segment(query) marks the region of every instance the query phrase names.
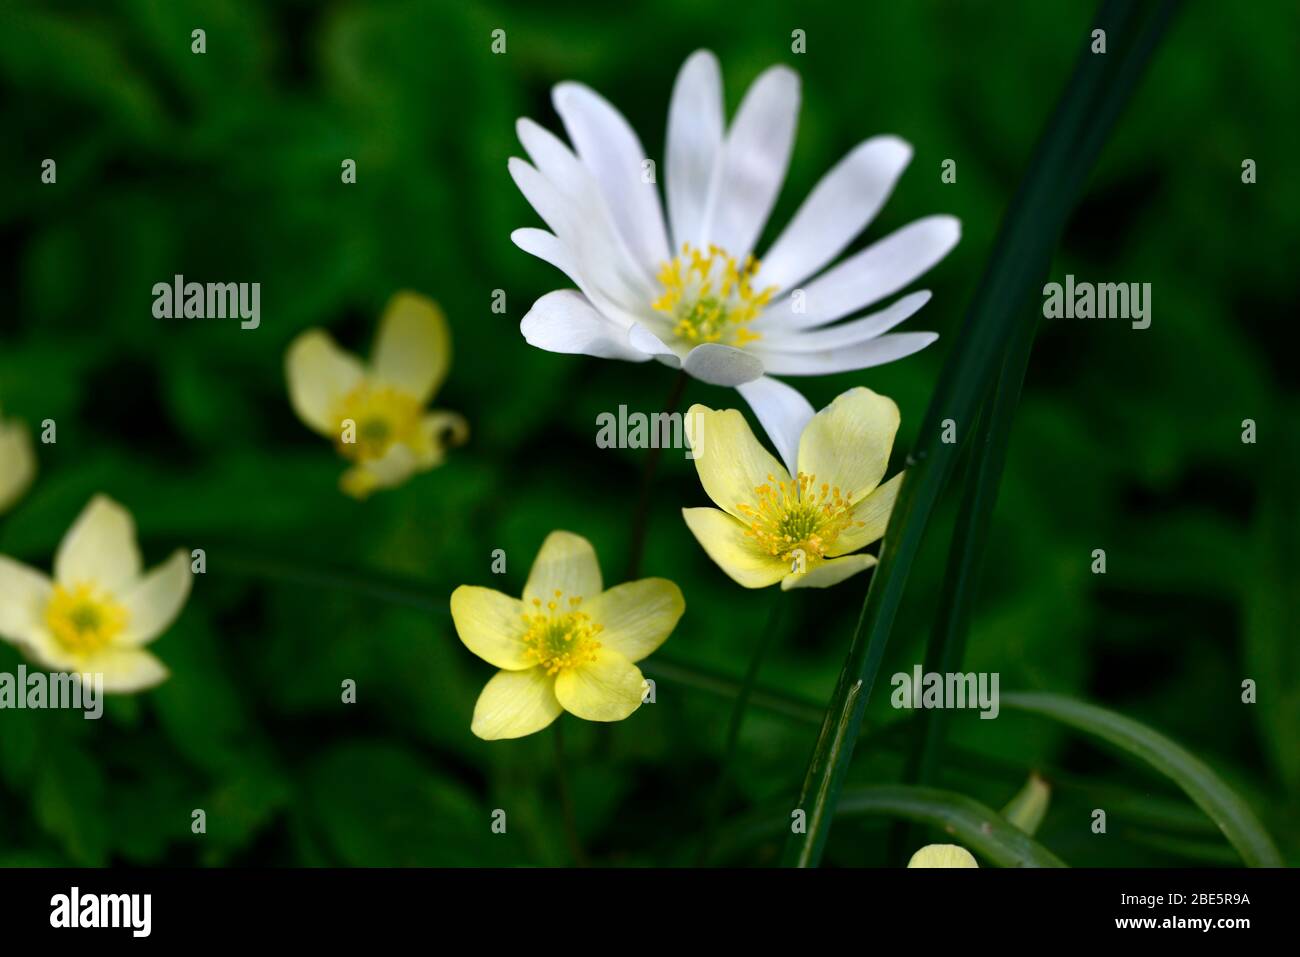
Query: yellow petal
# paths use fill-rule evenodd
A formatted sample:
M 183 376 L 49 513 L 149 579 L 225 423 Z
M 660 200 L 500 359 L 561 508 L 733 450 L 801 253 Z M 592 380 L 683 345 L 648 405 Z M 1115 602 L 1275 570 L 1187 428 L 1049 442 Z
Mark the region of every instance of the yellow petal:
M 587 539 L 566 531 L 557 530 L 548 535 L 533 563 L 524 592 L 524 600 L 527 604 L 537 597 L 545 603 L 553 598 L 555 591 L 561 591 L 565 599 L 576 596 L 592 599 L 602 591 L 602 579 L 594 548 Z
M 839 558 L 826 559 L 815 564 L 802 574 L 787 574 L 782 581 L 782 590 L 790 590 L 796 588 L 826 588 L 839 583 L 863 570 L 876 564 L 877 560 L 874 556 L 864 554 L 860 555 L 855 554 Z
M 125 508 L 103 495 L 97 495 L 88 504 L 63 539 L 55 559 L 55 580 L 62 585 L 91 584 L 116 595 L 135 582 L 141 574 L 142 560 L 136 541 L 134 521 Z
M 563 710 L 555 694 L 555 680 L 538 667 L 522 671 L 500 671 L 484 687 L 475 707 L 471 729 L 478 737 L 489 740 L 517 738 L 539 731 L 550 725 Z
M 525 630 L 523 602 L 492 589 L 476 586 L 460 586 L 453 591 L 450 601 L 451 614 L 459 638 L 471 652 L 496 667 L 508 670 L 522 670 L 536 665 L 536 661 L 527 655 L 527 647 L 522 640 Z
M 564 670 L 556 677 L 555 694 L 564 709 L 585 720 L 606 722 L 624 719 L 640 707 L 644 694 L 644 679 L 639 669 L 623 655 L 607 647 L 602 647 L 597 653 L 595 660 L 574 668 Z
M 780 482 L 789 478 L 786 468 L 759 443 L 739 410 L 714 411 L 697 404 L 688 411 L 692 425 L 688 432 L 697 472 L 706 493 L 715 504 L 738 518 L 744 517 L 737 507 L 742 504 L 753 505 L 756 501 L 755 489 L 772 481 Z
M 103 674 L 103 691 L 108 692 L 126 693 L 141 691 L 156 686 L 169 676 L 168 670 L 153 654 L 137 648 L 110 647 L 82 659 L 74 671 Z
M 950 844 L 931 844 L 920 849 L 912 857 L 907 866 L 911 868 L 978 868 L 978 864 L 973 856 L 965 849 L 959 846 Z
M 118 638 L 118 644 L 130 647 L 143 646 L 160 636 L 172 623 L 180 612 L 190 594 L 192 579 L 189 553 L 179 549 L 166 561 L 147 574 L 122 594 L 121 603 L 128 615 L 126 631 Z
M 832 548 L 827 550 L 827 555 L 833 557 L 855 551 L 878 540 L 884 535 L 904 473 L 900 473 L 878 487 L 854 506 L 852 512 L 852 520 L 863 524 L 849 526 L 839 534 Z
M 365 373 L 361 362 L 354 356 L 340 349 L 328 334 L 320 330 L 310 330 L 299 335 L 290 346 L 286 356 L 286 371 L 291 404 L 301 420 L 315 431 L 333 439 L 337 438 L 336 411 L 341 400 L 361 382 Z
M 25 644 L 31 641 L 34 633 L 44 629 L 44 616 L 52 591 L 52 584 L 48 577 L 36 570 L 4 556 L 0 556 L 0 637 L 13 643 Z
M 35 475 L 36 460 L 30 436 L 22 423 L 0 421 L 0 515 L 8 510 L 29 487 Z
M 436 410 L 426 414 L 421 421 L 424 442 L 418 457 L 420 468 L 432 468 L 442 463 L 447 449 L 463 445 L 469 437 L 469 427 L 465 418 L 458 413 L 444 410 Z
M 362 501 L 375 491 L 395 487 L 403 483 L 419 470 L 416 453 L 406 446 L 394 444 L 380 458 L 362 462 L 347 470 L 340 478 L 340 488 L 345 494 Z
M 815 415 L 800 437 L 798 467 L 801 472 L 816 477 L 817 482 L 839 487 L 847 500 L 855 503 L 878 485 L 885 472 L 900 419 L 898 408 L 892 400 L 863 387 L 858 387 L 841 394 L 828 406 Z
M 430 400 L 446 376 L 451 357 L 450 330 L 441 309 L 428 298 L 413 292 L 399 292 L 391 298 L 384 312 L 373 350 L 371 364 L 376 379 L 414 397 L 422 406 Z
M 746 527 L 741 522 L 724 512 L 713 508 L 683 508 L 682 513 L 689 528 L 709 556 L 736 582 L 746 588 L 759 588 L 774 584 L 790 572 L 790 568 L 784 561 L 759 549 L 753 540 L 745 535 Z
M 622 584 L 602 593 L 583 605 L 583 610 L 590 615 L 593 622 L 604 626 L 598 637 L 603 645 L 618 652 L 633 662 L 640 661 L 658 648 L 673 630 L 685 609 L 684 597 L 677 585 L 665 579 L 651 578 Z

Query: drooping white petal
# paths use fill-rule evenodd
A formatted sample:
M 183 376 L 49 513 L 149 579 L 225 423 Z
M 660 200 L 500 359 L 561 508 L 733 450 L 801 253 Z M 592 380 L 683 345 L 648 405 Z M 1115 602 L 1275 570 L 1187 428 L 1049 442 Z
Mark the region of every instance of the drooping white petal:
M 910 332 L 884 335 L 844 348 L 811 352 L 777 352 L 751 347 L 751 351 L 762 359 L 765 370 L 770 374 L 783 375 L 822 375 L 868 368 L 897 360 L 920 350 L 937 340 L 938 334 L 931 332 Z
M 681 367 L 681 359 L 658 335 L 643 324 L 637 323 L 628 330 L 628 340 L 633 347 L 648 356 L 658 359 L 671 367 L 677 368 Z
M 786 66 L 776 66 L 762 73 L 747 91 L 728 132 L 714 171 L 703 234 L 708 242 L 716 243 L 741 263 L 752 249 L 771 211 L 785 176 L 792 151 L 800 97 L 799 76 Z
M 743 384 L 737 387 L 742 397 L 746 400 L 779 453 L 790 474 L 797 473 L 797 455 L 800 436 L 815 413 L 811 403 L 794 388 L 778 380 L 765 376 Z
M 724 128 L 722 79 L 717 58 L 708 50 L 694 52 L 685 62 L 676 77 L 670 105 L 666 141 L 666 191 L 668 214 L 672 229 L 674 253 L 688 242 L 698 247 L 704 246 L 705 238 L 702 232 L 712 178 L 722 144 Z
M 555 235 L 542 229 L 529 227 L 514 230 L 511 234 L 511 239 L 519 248 L 559 269 L 570 279 L 602 315 L 625 328 L 639 319 L 609 297 L 604 295 L 589 282 L 578 267 L 576 261 L 565 246 Z
M 821 326 L 866 307 L 902 289 L 942 259 L 960 239 L 960 221 L 948 215 L 935 215 L 913 222 L 838 264 L 799 290 L 794 290 L 767 308 L 753 328 L 791 329 Z
M 775 242 L 762 258 L 762 267 L 753 285 L 760 289 L 773 285 L 782 290 L 792 287 L 825 267 L 869 224 L 885 203 L 913 154 L 910 145 L 895 136 L 885 135 L 872 138 L 859 145 L 823 176 Z
M 521 321 L 520 329 L 525 339 L 530 345 L 556 353 L 576 354 L 638 362 L 647 361 L 651 357 L 628 344 L 625 330 L 600 314 L 582 294 L 573 290 L 559 290 L 547 294 L 538 299 Z
M 571 82 L 558 84 L 553 91 L 553 102 L 582 161 L 591 171 L 619 230 L 634 256 L 652 270 L 669 257 L 667 236 L 655 180 L 644 176 L 647 155 L 636 133 L 616 108 L 589 87 Z
M 785 576 L 780 583 L 783 591 L 801 588 L 825 588 L 833 586 L 862 571 L 875 565 L 878 561 L 873 555 L 856 554 L 837 558 L 827 559 L 820 562 L 803 574 L 793 573 Z
M 762 361 L 754 355 L 735 347 L 719 343 L 704 343 L 694 347 L 683 359 L 683 368 L 693 377 L 713 385 L 732 387 L 758 379 L 764 372 Z
M 931 294 L 927 289 L 905 296 L 884 309 L 849 321 L 812 330 L 796 330 L 788 334 L 781 334 L 779 329 L 763 336 L 762 347 L 771 351 L 790 352 L 809 352 L 844 348 L 879 336 L 914 315 L 930 300 Z

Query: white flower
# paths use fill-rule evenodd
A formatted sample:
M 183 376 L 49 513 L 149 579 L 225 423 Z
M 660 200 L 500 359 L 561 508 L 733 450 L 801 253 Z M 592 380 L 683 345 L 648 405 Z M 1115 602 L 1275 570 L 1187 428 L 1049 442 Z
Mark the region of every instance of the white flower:
M 783 182 L 792 150 L 800 95 L 798 74 L 783 65 L 766 70 L 747 91 L 729 128 L 724 128 L 722 84 L 717 58 L 706 50 L 690 56 L 677 77 L 669 110 L 665 170 L 667 223 L 647 157 L 635 132 L 616 109 L 586 85 L 562 82 L 552 96 L 574 149 L 537 124 L 521 118 L 517 134 L 533 163 L 512 157 L 509 167 L 515 182 L 551 231 L 527 227 L 511 234 L 516 244 L 566 273 L 579 289 L 550 292 L 537 301 L 520 324 L 527 342 L 545 350 L 641 362 L 654 358 L 712 384 L 737 387 L 770 433 L 797 436 L 814 412 L 800 393 L 769 376 L 819 375 L 872 367 L 912 354 L 938 338 L 933 332 L 885 333 L 918 311 L 931 295 L 926 291 L 912 293 L 873 313 L 838 322 L 903 289 L 942 258 L 958 242 L 959 221 L 943 214 L 916 221 L 828 268 L 879 212 L 911 156 L 910 146 L 894 136 L 877 136 L 858 145 L 819 182 L 759 263 L 751 255 Z
M 0 554 L 0 638 L 15 644 L 40 664 L 62 672 L 102 674 L 105 691 L 130 692 L 152 687 L 167 678 L 167 668 L 144 647 L 160 636 L 178 616 L 190 593 L 192 578 L 188 554 L 182 549 L 151 571 L 144 572 L 133 519 L 122 506 L 103 496 L 94 496 L 64 537 L 55 558 L 53 579 L 39 571 Z

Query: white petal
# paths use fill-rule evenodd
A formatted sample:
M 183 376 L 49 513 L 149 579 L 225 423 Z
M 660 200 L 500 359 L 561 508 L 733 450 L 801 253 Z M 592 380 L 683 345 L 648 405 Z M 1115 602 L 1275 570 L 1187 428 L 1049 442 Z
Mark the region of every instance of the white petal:
M 793 352 L 809 352 L 844 348 L 879 336 L 914 315 L 930 300 L 931 294 L 927 289 L 905 296 L 885 309 L 845 322 L 811 330 L 799 330 L 789 334 L 772 333 L 763 335 L 762 347 L 770 351 Z
M 868 368 L 889 363 L 918 351 L 937 340 L 938 335 L 932 332 L 893 333 L 874 338 L 847 348 L 809 352 L 767 352 L 751 346 L 752 351 L 761 358 L 767 373 L 781 375 L 822 375 Z
M 552 600 L 556 591 L 560 591 L 564 601 L 576 597 L 591 599 L 602 592 L 602 578 L 594 547 L 586 538 L 564 530 L 555 530 L 547 536 L 532 564 L 522 597 L 526 606 L 536 598 L 545 603 Z
M 709 51 L 699 50 L 686 60 L 676 78 L 670 103 L 666 144 L 666 190 L 668 213 L 672 228 L 674 252 L 687 242 L 699 247 L 705 244 L 703 228 L 712 177 L 722 144 L 724 127 L 722 82 L 717 58 Z
M 652 331 L 645 325 L 638 323 L 632 326 L 628 333 L 628 340 L 634 348 L 648 356 L 656 358 L 673 367 L 680 367 L 681 363 L 680 357 Z
M 83 584 L 93 585 L 115 595 L 140 577 L 143 562 L 136 542 L 134 521 L 125 508 L 103 495 L 97 495 L 88 504 L 61 542 L 55 561 L 55 581 L 64 586 Z
M 557 268 L 568 276 L 593 306 L 604 316 L 626 329 L 639 319 L 614 300 L 596 290 L 583 274 L 571 252 L 555 235 L 542 229 L 528 227 L 514 230 L 511 234 L 511 239 L 519 248 Z
M 560 83 L 553 91 L 553 102 L 582 161 L 591 171 L 619 230 L 635 257 L 653 270 L 670 257 L 662 210 L 655 182 L 644 180 L 644 165 L 648 158 L 637 135 L 622 115 L 595 91 L 579 83 Z
M 833 586 L 862 571 L 875 565 L 877 560 L 873 555 L 855 554 L 842 557 L 823 560 L 801 574 L 789 574 L 782 579 L 781 586 L 783 591 L 799 588 L 824 588 Z
M 739 393 L 748 403 L 779 453 L 790 474 L 797 473 L 797 455 L 800 436 L 815 413 L 813 407 L 804 396 L 791 386 L 777 380 L 765 376 L 737 387 Z
M 310 329 L 298 335 L 287 349 L 285 367 L 291 405 L 302 421 L 320 434 L 334 438 L 337 428 L 336 412 L 340 401 L 363 380 L 366 371 L 358 358 L 340 348 L 329 334 L 319 329 Z
M 167 561 L 148 573 L 122 595 L 121 603 L 127 612 L 127 630 L 119 640 L 120 644 L 133 647 L 141 646 L 154 640 L 170 626 L 182 609 L 190 593 L 192 582 L 189 553 L 181 550 L 174 553 Z
M 760 289 L 772 285 L 785 290 L 817 272 L 834 259 L 872 220 L 884 204 L 912 156 L 911 146 L 896 136 L 877 136 L 859 145 L 821 179 L 776 241 L 763 257 L 761 269 L 753 284 Z
M 743 99 L 728 133 L 714 172 L 704 232 L 706 239 L 720 246 L 740 262 L 752 249 L 772 209 L 786 173 L 793 145 L 800 95 L 799 76 L 786 66 L 777 66 L 766 71 L 755 80 Z
M 692 348 L 683 361 L 683 367 L 691 376 L 713 385 L 731 387 L 755 380 L 763 374 L 763 363 L 752 354 L 732 346 L 716 343 L 705 343 Z
M 901 228 L 822 274 L 803 289 L 802 312 L 794 312 L 792 296 L 785 296 L 768 306 L 756 327 L 791 329 L 820 326 L 864 308 L 902 289 L 933 266 L 949 252 L 960 238 L 960 222 L 948 215 L 937 215 L 918 220 Z
M 522 737 L 539 731 L 550 725 L 562 712 L 562 707 L 555 695 L 555 680 L 538 667 L 523 671 L 499 671 L 485 686 L 475 705 L 471 729 L 476 736 L 488 740 L 508 739 Z
M 611 300 L 629 315 L 639 315 L 649 310 L 659 291 L 651 275 L 634 259 L 609 219 L 609 213 L 599 192 L 594 186 L 584 188 L 573 186 L 571 195 L 523 160 L 511 158 L 507 166 L 516 184 L 529 202 L 568 250 L 574 264 L 594 292 Z
M 526 341 L 535 347 L 557 353 L 576 354 L 638 362 L 648 361 L 649 356 L 628 344 L 625 330 L 600 314 L 582 294 L 571 289 L 550 292 L 537 300 L 521 322 L 520 329 Z
M 113 693 L 124 693 L 141 691 L 156 686 L 169 676 L 169 671 L 159 660 L 150 653 L 141 649 L 125 647 L 110 647 L 80 660 L 76 670 L 85 673 L 103 675 L 103 691 Z
M 37 570 L 4 556 L 0 556 L 0 638 L 15 643 L 24 644 L 29 642 L 34 634 L 44 628 L 44 616 L 52 591 L 53 585 L 49 578 Z

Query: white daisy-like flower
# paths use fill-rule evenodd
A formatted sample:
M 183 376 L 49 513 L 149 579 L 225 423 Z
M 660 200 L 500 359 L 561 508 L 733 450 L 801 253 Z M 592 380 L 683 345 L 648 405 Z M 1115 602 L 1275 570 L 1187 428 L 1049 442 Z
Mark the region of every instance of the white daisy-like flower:
M 725 123 L 720 68 L 714 54 L 700 50 L 687 59 L 676 79 L 668 115 L 665 181 L 666 215 L 647 156 L 634 130 L 615 108 L 590 88 L 573 82 L 556 85 L 552 97 L 573 147 L 527 118 L 518 122 L 518 135 L 532 162 L 513 157 L 508 165 L 514 181 L 550 229 L 524 228 L 511 234 L 516 245 L 563 271 L 579 289 L 550 292 L 535 303 L 520 325 L 526 341 L 542 349 L 639 362 L 654 358 L 712 384 L 737 387 L 787 459 L 814 410 L 798 391 L 771 377 L 831 374 L 879 365 L 913 354 L 938 338 L 931 332 L 887 333 L 920 309 L 931 295 L 919 290 L 864 316 L 859 312 L 900 291 L 941 259 L 960 238 L 959 222 L 942 214 L 919 219 L 831 266 L 881 209 L 913 153 L 909 145 L 895 136 L 876 136 L 858 145 L 822 178 L 759 262 L 752 254 L 786 174 L 793 145 L 800 95 L 799 75 L 785 66 L 770 67 L 749 88 L 728 128 Z

